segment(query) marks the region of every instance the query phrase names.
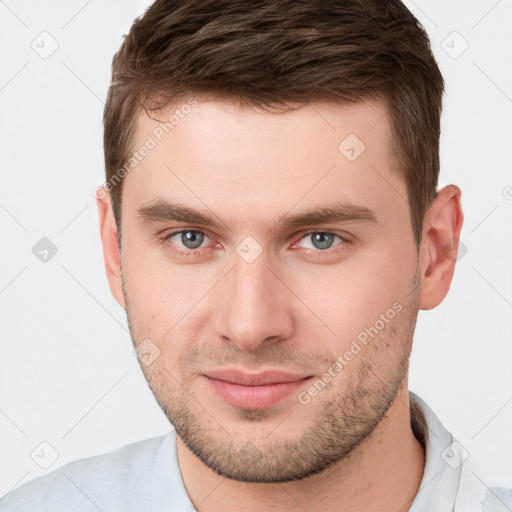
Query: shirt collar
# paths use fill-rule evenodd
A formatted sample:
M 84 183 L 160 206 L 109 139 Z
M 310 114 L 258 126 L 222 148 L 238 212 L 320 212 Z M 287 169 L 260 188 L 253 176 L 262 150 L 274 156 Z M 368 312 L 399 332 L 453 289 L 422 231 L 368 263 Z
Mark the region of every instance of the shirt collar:
M 453 438 L 427 404 L 413 392 L 409 391 L 411 418 L 411 427 L 415 436 L 423 444 L 425 451 L 425 464 L 422 479 L 417 494 L 408 512 L 451 511 L 454 506 L 460 477 L 460 466 L 455 458 L 460 454 L 452 450 Z

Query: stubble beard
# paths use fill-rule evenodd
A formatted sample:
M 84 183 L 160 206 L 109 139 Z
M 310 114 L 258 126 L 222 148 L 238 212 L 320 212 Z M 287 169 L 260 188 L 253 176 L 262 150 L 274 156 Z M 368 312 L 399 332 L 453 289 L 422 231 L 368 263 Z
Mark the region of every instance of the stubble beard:
M 323 390 L 307 405 L 296 403 L 293 408 L 309 408 L 309 413 L 300 433 L 291 438 L 282 436 L 287 432 L 286 423 L 294 418 L 293 411 L 271 435 L 256 439 L 229 432 L 229 428 L 215 418 L 215 411 L 187 389 L 187 380 L 180 382 L 160 364 L 154 364 L 150 367 L 140 366 L 159 405 L 188 449 L 208 467 L 223 477 L 242 482 L 273 483 L 299 480 L 320 472 L 350 456 L 354 449 L 368 440 L 397 397 L 397 392 L 407 376 L 412 340 L 417 318 L 419 298 L 419 271 L 417 267 L 407 304 L 403 304 L 403 309 L 349 364 L 358 366 L 346 379 L 346 367 L 334 380 L 333 385 Z M 248 424 L 265 422 L 269 413 L 264 410 L 239 410 L 239 419 L 244 419 Z M 138 336 L 123 278 L 123 290 L 132 340 L 142 340 L 145 336 Z M 340 389 L 337 380 L 343 383 Z M 184 368 L 181 375 L 187 375 Z

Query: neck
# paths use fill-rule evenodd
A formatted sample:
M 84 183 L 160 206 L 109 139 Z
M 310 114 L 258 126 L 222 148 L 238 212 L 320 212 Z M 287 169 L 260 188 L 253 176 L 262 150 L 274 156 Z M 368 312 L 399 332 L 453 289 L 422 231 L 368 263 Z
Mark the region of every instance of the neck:
M 247 483 L 230 480 L 218 475 L 202 463 L 184 444 L 178 435 L 177 440 L 178 458 L 183 481 L 196 510 L 200 512 L 224 512 L 239 511 L 241 502 L 245 512 L 300 510 L 329 512 L 352 511 L 404 512 L 408 510 L 418 490 L 422 478 L 425 459 L 424 448 L 414 435 L 410 423 L 410 409 L 406 378 L 404 380 L 395 400 L 388 411 L 371 434 L 345 458 L 319 473 L 298 481 L 271 484 Z

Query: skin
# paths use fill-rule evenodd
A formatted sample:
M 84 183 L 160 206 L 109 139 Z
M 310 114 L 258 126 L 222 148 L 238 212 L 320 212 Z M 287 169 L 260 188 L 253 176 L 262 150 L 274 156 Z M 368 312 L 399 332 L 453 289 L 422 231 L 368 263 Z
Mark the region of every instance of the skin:
M 135 346 L 147 339 L 159 356 L 149 365 L 140 365 L 157 400 L 178 432 L 178 456 L 184 485 L 197 511 L 252 510 L 392 511 L 407 510 L 417 492 L 423 472 L 424 449 L 411 430 L 407 381 L 407 370 L 418 309 L 435 308 L 446 296 L 453 276 L 458 240 L 463 220 L 459 188 L 450 184 L 439 191 L 425 218 L 420 249 L 413 238 L 406 187 L 389 146 L 391 131 L 384 104 L 372 100 L 349 105 L 316 102 L 281 114 L 219 101 L 199 101 L 198 105 L 125 177 L 121 215 L 122 247 L 120 251 L 108 192 L 97 200 L 107 276 L 113 295 L 126 311 Z M 216 368 L 235 367 L 249 373 L 275 369 L 313 377 L 298 391 L 307 392 L 350 347 L 354 339 L 396 304 L 401 308 L 306 405 L 293 393 L 272 407 L 246 410 L 229 404 L 212 391 L 202 373 Z M 377 221 L 349 220 L 275 229 L 277 218 L 324 206 L 336 200 L 372 209 Z M 172 220 L 143 221 L 137 211 L 163 198 L 217 217 L 218 227 Z M 142 112 L 138 118 L 133 147 L 139 148 L 159 123 Z M 365 143 L 365 152 L 351 162 L 337 148 L 350 133 Z M 164 237 L 182 228 L 205 234 L 198 249 L 185 246 L 182 236 Z M 336 235 L 327 237 L 327 246 L 315 245 L 311 231 Z M 250 263 L 236 251 L 240 246 L 257 258 Z M 245 245 L 249 236 L 257 242 Z M 172 114 L 175 106 L 159 118 Z

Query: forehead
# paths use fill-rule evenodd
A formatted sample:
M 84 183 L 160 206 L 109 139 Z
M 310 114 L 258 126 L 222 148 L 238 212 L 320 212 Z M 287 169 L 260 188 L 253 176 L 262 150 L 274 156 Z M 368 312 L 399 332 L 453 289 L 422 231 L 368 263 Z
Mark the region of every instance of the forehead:
M 218 215 L 228 223 L 236 224 L 243 216 L 245 223 L 258 225 L 266 222 L 267 229 L 285 212 L 295 208 L 316 206 L 337 201 L 343 201 L 363 206 L 386 215 L 402 214 L 407 211 L 407 193 L 391 151 L 389 119 L 384 104 L 377 101 L 341 104 L 315 102 L 284 112 L 276 112 L 219 101 L 185 100 L 149 117 L 145 112 L 138 115 L 132 148 L 138 155 L 125 180 L 123 187 L 123 211 L 126 205 L 129 214 L 160 197 Z

